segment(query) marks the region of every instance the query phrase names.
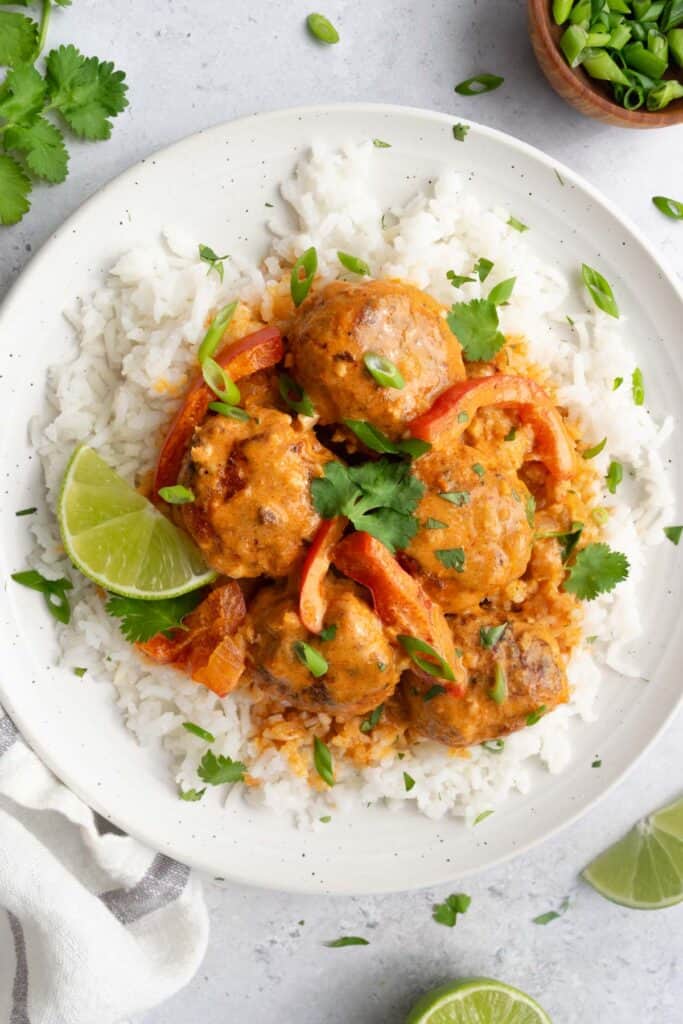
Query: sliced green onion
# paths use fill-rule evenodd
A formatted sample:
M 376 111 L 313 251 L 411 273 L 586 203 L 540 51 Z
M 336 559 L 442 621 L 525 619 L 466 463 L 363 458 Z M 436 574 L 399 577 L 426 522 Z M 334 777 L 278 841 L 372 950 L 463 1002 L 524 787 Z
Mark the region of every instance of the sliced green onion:
M 469 130 L 469 126 L 465 125 L 461 123 L 456 123 L 458 124 L 454 124 L 452 130 L 454 139 L 458 141 L 464 141 Z
M 485 649 L 492 650 L 502 638 L 509 624 L 505 622 L 499 625 L 490 627 L 480 627 L 480 644 Z
M 403 773 L 404 787 L 406 792 L 410 792 L 414 788 L 415 784 L 414 778 L 404 771 Z
M 529 494 L 525 501 L 525 514 L 529 527 L 534 528 L 535 518 L 536 502 L 533 495 Z
M 238 405 L 241 397 L 239 389 L 229 376 L 224 368 L 212 358 L 207 356 L 203 360 L 201 364 L 202 374 L 205 382 L 218 399 L 228 405 Z
M 423 671 L 430 675 L 450 681 L 454 681 L 455 677 L 451 668 L 442 656 L 431 645 L 416 637 L 402 634 L 397 637 L 398 641 L 417 666 Z M 420 657 L 423 653 L 427 658 Z
M 674 100 L 683 98 L 683 86 L 678 81 L 672 80 L 668 80 L 653 88 L 649 93 L 647 97 L 647 109 L 651 111 L 655 111 L 663 109 Z
M 683 24 L 683 4 L 682 0 L 668 0 L 667 6 L 662 15 L 661 22 L 661 27 L 663 31 L 675 28 L 679 25 Z
M 607 489 L 614 495 L 618 486 L 623 481 L 623 468 L 622 464 L 614 460 L 610 462 L 605 479 L 606 479 Z
M 364 938 L 356 936 L 344 936 L 335 940 L 329 941 L 322 944 L 330 948 L 339 948 L 349 946 L 364 946 L 369 945 L 369 941 Z
M 466 558 L 464 549 L 461 547 L 446 549 L 438 549 L 434 551 L 435 556 L 441 563 L 444 567 L 453 569 L 458 573 L 463 573 L 465 569 L 465 564 Z
M 457 507 L 461 507 L 468 504 L 470 501 L 470 491 L 461 491 L 439 492 L 439 497 L 449 502 Z
M 186 790 L 179 789 L 178 795 L 181 800 L 189 802 L 195 802 L 201 800 L 206 791 L 206 786 L 200 790 L 193 788 Z
M 61 578 L 53 580 L 45 577 L 34 569 L 11 574 L 13 580 L 23 586 L 41 593 L 50 612 L 55 619 L 65 625 L 69 623 L 71 615 L 70 604 L 65 592 L 71 590 L 74 586 L 68 578 Z
M 554 20 L 557 25 L 562 25 L 568 18 L 571 12 L 573 6 L 574 0 L 553 0 L 552 11 Z
M 210 403 L 208 408 L 212 411 L 218 414 L 244 422 L 251 418 L 245 410 L 237 406 L 228 404 L 223 402 L 216 401 Z
M 620 98 L 620 100 L 625 108 L 629 110 L 636 110 L 641 108 L 645 102 L 646 96 L 645 90 L 640 85 L 634 85 L 624 91 Z
M 683 28 L 675 28 L 668 31 L 667 38 L 671 57 L 672 57 L 679 67 L 683 67 Z
M 455 92 L 461 95 L 468 96 L 473 96 L 489 92 L 498 88 L 504 81 L 504 77 L 493 74 L 487 73 L 483 73 L 464 80 L 455 86 Z
M 585 49 L 588 34 L 584 28 L 580 25 L 570 25 L 563 34 L 560 40 L 559 45 L 569 66 L 573 68 L 578 67 L 581 62 L 582 55 Z
M 201 367 L 207 358 L 213 357 L 222 339 L 224 333 L 234 314 L 238 304 L 237 299 L 222 308 L 216 315 L 210 325 L 200 345 L 197 358 Z
M 368 733 L 372 731 L 379 722 L 384 709 L 384 704 L 381 704 L 373 709 L 367 717 L 361 722 L 359 727 L 361 732 Z
M 363 356 L 363 361 L 368 371 L 380 386 L 386 388 L 392 388 L 400 390 L 404 388 L 406 383 L 404 378 L 393 362 L 378 353 L 368 352 Z
M 15 517 L 21 517 L 34 514 L 37 510 L 37 507 L 28 507 L 15 512 Z
M 314 736 L 314 765 L 320 777 L 331 787 L 335 785 L 335 780 L 332 756 L 328 746 L 316 736 Z
M 607 437 L 605 436 L 600 442 L 593 446 L 584 450 L 582 454 L 583 459 L 588 460 L 593 459 L 603 451 L 607 442 Z
M 592 7 L 591 0 L 580 0 L 573 8 L 569 17 L 570 22 L 576 24 L 589 21 L 592 16 Z
M 610 49 L 617 50 L 621 50 L 632 37 L 632 32 L 630 26 L 623 22 L 614 27 L 610 36 L 608 45 Z
M 464 410 L 458 413 L 457 420 L 458 423 L 464 423 L 468 422 L 469 418 L 469 414 Z
M 582 66 L 592 78 L 619 84 L 629 86 L 629 80 L 610 55 L 604 50 L 585 51 L 581 62 Z
M 667 66 L 669 61 L 669 48 L 666 36 L 655 29 L 648 30 L 647 44 L 647 48 L 654 56 L 664 60 Z
M 308 295 L 316 273 L 318 264 L 316 247 L 310 247 L 297 259 L 292 268 L 290 280 L 290 286 L 291 296 L 295 306 L 299 307 Z
M 619 318 L 619 310 L 610 285 L 604 277 L 596 270 L 585 264 L 582 264 L 582 274 L 583 280 L 591 295 L 597 307 L 609 315 L 617 319 Z
M 528 226 L 511 215 L 507 222 L 508 226 L 521 233 L 529 230 Z M 514 284 L 514 278 L 513 281 Z
M 392 144 L 376 137 L 373 141 L 373 145 L 377 148 L 391 148 Z
M 481 812 L 476 816 L 473 822 L 473 826 L 475 826 L 482 822 L 494 813 L 493 809 L 489 809 Z
M 311 417 L 315 415 L 315 410 L 310 398 L 304 390 L 286 373 L 281 373 L 278 378 L 278 384 L 279 392 L 288 407 L 302 415 Z
M 495 264 L 490 260 L 481 256 L 475 265 L 472 271 L 478 275 L 480 282 L 484 282 L 489 275 Z
M 607 0 L 608 6 L 611 11 L 623 14 L 630 15 L 631 13 L 631 9 L 627 0 Z
M 182 724 L 184 729 L 188 732 L 209 743 L 215 743 L 215 737 L 213 734 L 192 722 L 184 722 Z
M 635 405 L 640 406 L 644 405 L 645 395 L 643 376 L 642 372 L 640 368 L 636 368 L 633 372 L 632 377 L 632 396 Z
M 683 220 L 683 202 L 667 197 L 661 196 L 652 196 L 652 203 L 666 216 L 672 219 L 679 220 Z
M 223 283 L 224 278 L 224 266 L 223 262 L 231 257 L 227 254 L 219 257 L 212 248 L 203 244 L 199 244 L 198 248 L 200 261 L 208 263 L 209 267 L 208 274 L 214 269 Z
M 500 739 L 494 739 L 496 740 L 482 742 L 481 746 L 490 753 L 499 754 L 504 750 L 505 744 L 504 740 Z
M 306 666 L 313 676 L 319 678 L 327 673 L 329 666 L 327 661 L 323 655 L 308 644 L 302 641 L 295 641 L 291 647 L 295 655 L 302 664 Z
M 431 449 L 431 444 L 416 438 L 410 438 L 394 442 L 386 435 L 376 427 L 366 421 L 347 419 L 343 422 L 358 438 L 366 447 L 381 454 L 407 455 L 411 458 L 418 458 Z
M 506 699 L 508 695 L 508 691 L 506 675 L 503 666 L 497 661 L 494 666 L 494 682 L 493 686 L 489 692 L 489 696 L 496 704 L 501 705 Z
M 497 305 L 500 305 L 507 302 L 511 296 L 516 282 L 516 276 L 501 282 L 494 287 L 489 294 L 488 300 Z
M 527 716 L 526 721 L 527 726 L 532 726 L 538 723 L 539 720 L 544 716 L 547 711 L 546 705 L 541 705 Z
M 664 527 L 663 531 L 666 537 L 676 546 L 678 545 L 683 533 L 683 525 L 672 526 Z
M 611 36 L 611 32 L 602 32 L 598 31 L 596 32 L 589 32 L 586 41 L 586 46 L 592 48 L 600 48 L 604 47 L 609 43 Z
M 192 490 L 182 485 L 173 485 L 160 488 L 158 492 L 159 496 L 166 502 L 173 505 L 179 505 L 191 503 L 195 501 L 195 496 Z
M 306 20 L 308 29 L 312 36 L 322 43 L 329 45 L 338 43 L 340 39 L 339 33 L 329 20 L 324 15 L 317 13 L 310 13 Z
M 623 56 L 628 66 L 654 79 L 660 79 L 667 67 L 667 60 L 654 54 L 644 46 L 642 42 L 636 41 L 624 47 Z M 614 81 L 620 79 L 610 79 Z
M 362 276 L 370 276 L 370 269 L 368 265 L 364 260 L 339 250 L 337 254 L 339 261 L 345 269 L 355 274 Z
M 485 468 L 479 463 L 474 463 L 471 468 L 474 473 L 481 478 L 483 478 L 485 474 Z

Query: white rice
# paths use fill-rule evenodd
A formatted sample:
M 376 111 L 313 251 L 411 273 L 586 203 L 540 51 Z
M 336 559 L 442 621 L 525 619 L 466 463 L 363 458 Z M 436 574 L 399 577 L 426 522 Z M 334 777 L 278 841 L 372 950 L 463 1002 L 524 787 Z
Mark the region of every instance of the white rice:
M 222 700 L 172 669 L 146 664 L 123 638 L 91 584 L 68 570 L 52 513 L 45 510 L 34 525 L 37 567 L 67 573 L 74 579 L 72 622 L 58 636 L 65 667 L 86 666 L 89 678 L 111 681 L 123 719 L 142 744 L 161 743 L 172 759 L 176 783 L 184 789 L 198 786 L 196 767 L 206 745 L 181 727 L 189 719 L 215 734 L 214 752 L 241 758 L 264 784 L 247 792 L 235 786 L 227 800 L 249 799 L 304 822 L 378 801 L 397 809 L 408 800 L 433 819 L 449 813 L 471 821 L 481 810 L 495 808 L 511 790 L 526 791 L 530 783 L 529 766 L 537 759 L 553 773 L 562 771 L 572 759 L 567 724 L 574 717 L 592 721 L 603 663 L 625 674 L 638 674 L 617 638 L 640 633 L 637 597 L 648 545 L 659 542 L 674 505 L 659 450 L 673 427 L 668 419 L 660 426 L 631 399 L 630 378 L 636 363 L 623 338 L 624 321 L 567 307 L 569 284 L 559 272 L 536 255 L 528 237 L 507 226 L 509 210 L 484 210 L 460 173 L 448 172 L 402 207 L 386 211 L 371 185 L 376 151 L 367 143 L 336 150 L 316 145 L 280 189 L 289 209 L 270 224 L 275 241 L 261 268 L 233 253 L 222 282 L 197 259 L 197 241 L 168 230 L 162 242 L 129 252 L 115 264 L 101 288 L 67 314 L 78 338 L 73 361 L 50 369 L 48 418 L 32 425 L 32 440 L 41 458 L 47 485 L 47 509 L 55 509 L 60 479 L 72 448 L 85 440 L 128 480 L 153 465 L 157 453 L 151 440 L 168 420 L 177 400 L 157 390 L 159 379 L 182 388 L 210 311 L 236 297 L 268 307 L 267 283 L 281 279 L 283 268 L 311 244 L 316 246 L 322 275 L 338 276 L 337 249 L 365 258 L 376 276 L 406 278 L 448 305 L 455 298 L 445 271 L 467 274 L 483 253 L 495 264 L 484 290 L 513 275 L 518 279 L 510 303 L 501 310 L 502 330 L 527 337 L 531 358 L 546 366 L 559 386 L 559 399 L 582 425 L 588 444 L 607 436 L 610 444 L 594 463 L 603 475 L 611 457 L 624 463 L 625 481 L 614 497 L 606 493 L 601 502 L 615 509 L 607 530 L 609 544 L 627 553 L 631 568 L 628 581 L 586 607 L 585 633 L 600 639 L 577 650 L 568 669 L 573 691 L 570 703 L 507 740 L 503 754 L 493 755 L 476 746 L 468 760 L 450 757 L 442 746 L 424 742 L 402 761 L 392 759 L 363 770 L 337 764 L 338 785 L 321 795 L 313 792 L 274 751 L 261 754 L 248 742 L 249 700 L 239 693 Z M 455 296 L 467 301 L 483 292 L 478 281 L 462 287 Z M 415 778 L 415 787 L 406 794 L 403 771 Z M 614 376 L 624 377 L 623 387 L 612 391 Z

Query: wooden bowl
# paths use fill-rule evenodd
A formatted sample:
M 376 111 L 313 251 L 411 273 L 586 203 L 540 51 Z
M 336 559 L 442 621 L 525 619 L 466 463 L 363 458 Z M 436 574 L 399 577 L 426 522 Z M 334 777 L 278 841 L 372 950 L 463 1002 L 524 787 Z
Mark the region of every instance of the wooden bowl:
M 608 124 L 631 128 L 655 128 L 683 124 L 683 98 L 675 100 L 663 110 L 651 112 L 642 109 L 630 111 L 617 104 L 612 97 L 610 85 L 593 79 L 580 67 L 571 69 L 558 45 L 565 27 L 556 25 L 552 17 L 551 0 L 528 0 L 528 6 L 531 42 L 540 67 L 550 84 L 559 95 L 583 114 Z M 683 81 L 683 69 L 678 69 L 672 76 L 670 70 L 666 75 Z

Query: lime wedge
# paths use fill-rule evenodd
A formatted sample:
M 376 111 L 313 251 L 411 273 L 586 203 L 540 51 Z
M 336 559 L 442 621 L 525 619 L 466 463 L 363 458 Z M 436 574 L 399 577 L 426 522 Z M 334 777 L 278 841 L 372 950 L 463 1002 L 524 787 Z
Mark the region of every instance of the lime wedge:
M 189 537 L 174 526 L 143 496 L 120 477 L 88 446 L 79 446 L 74 452 L 65 472 L 58 504 L 57 515 L 64 546 L 71 560 L 81 572 L 102 587 L 116 594 L 143 599 L 160 599 L 173 597 L 201 587 L 215 579 L 216 573 L 208 569 L 199 551 Z
M 683 900 L 683 797 L 637 823 L 627 835 L 596 858 L 583 872 L 583 877 L 602 895 L 618 904 L 637 909 L 658 909 L 676 904 Z
M 498 981 L 484 978 L 462 980 L 439 988 L 423 996 L 409 1014 L 406 1024 L 503 1024 L 551 1024 L 550 1018 L 534 1000 L 519 990 Z

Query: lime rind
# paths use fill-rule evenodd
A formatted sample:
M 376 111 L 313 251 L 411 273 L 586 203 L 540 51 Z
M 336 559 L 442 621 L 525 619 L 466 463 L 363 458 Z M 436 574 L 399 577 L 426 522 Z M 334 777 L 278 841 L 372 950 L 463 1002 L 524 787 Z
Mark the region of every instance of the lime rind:
M 191 539 L 168 520 L 148 500 L 114 472 L 92 449 L 82 444 L 74 452 L 65 471 L 58 503 L 57 514 L 64 547 L 75 566 L 86 576 L 104 588 L 118 595 L 152 600 L 174 597 L 206 585 L 216 579 L 216 572 L 207 569 L 200 552 Z
M 470 978 L 446 985 L 423 996 L 413 1008 L 405 1024 L 501 1024 L 552 1024 L 548 1015 L 533 999 L 518 989 L 496 980 L 484 978 Z

